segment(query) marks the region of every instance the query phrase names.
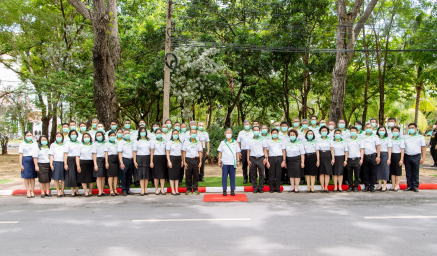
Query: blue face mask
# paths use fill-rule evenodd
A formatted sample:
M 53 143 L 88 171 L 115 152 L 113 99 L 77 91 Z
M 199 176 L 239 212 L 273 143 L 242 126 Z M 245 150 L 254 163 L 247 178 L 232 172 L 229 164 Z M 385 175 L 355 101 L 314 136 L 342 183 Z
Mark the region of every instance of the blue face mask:
M 279 131 L 280 130 L 280 126 L 275 126 L 275 130 L 276 129 Z
M 262 133 L 265 134 L 267 134 L 268 130 L 267 132 L 267 129 L 262 129 Z
M 293 125 L 295 127 L 299 127 L 300 123 L 296 122 L 294 122 Z
M 303 124 L 302 127 L 303 129 L 307 129 L 308 128 L 308 124 Z
M 254 132 L 254 136 L 259 136 L 259 131 L 254 131 L 253 134 Z
M 81 132 L 86 131 L 86 127 L 80 127 L 80 130 L 83 131 Z
M 97 136 L 96 138 L 98 142 L 99 140 L 99 142 L 103 140 L 103 137 L 102 136 Z
M 127 141 L 128 140 L 130 139 L 130 134 L 125 134 L 124 137 Z
M 376 123 L 371 123 L 371 125 L 373 128 L 376 127 Z
M 312 134 L 308 134 L 310 135 L 307 135 L 308 140 L 312 140 L 314 136 Z
M 125 124 L 125 128 L 128 129 L 130 129 L 131 125 L 129 124 Z
M 118 133 L 117 136 L 118 138 L 122 138 L 123 136 L 123 134 L 122 133 Z
M 276 134 L 272 134 L 272 138 L 274 139 L 278 138 L 278 134 L 274 133 Z
M 90 138 L 84 138 L 84 143 L 89 143 L 90 142 Z
M 26 138 L 25 136 L 26 140 L 30 142 L 31 140 L 32 142 L 32 136 L 26 136 Z
M 385 131 L 380 131 L 378 133 L 380 136 L 384 136 L 385 135 Z
M 192 124 L 191 129 L 195 129 L 193 130 L 197 129 L 197 126 L 195 125 L 193 125 Z
M 393 137 L 398 137 L 399 136 L 399 132 L 393 132 Z
M 76 130 L 76 126 L 70 126 L 71 131 L 72 130 Z
M 155 132 L 159 127 L 155 127 L 157 126 L 153 127 L 153 131 Z
M 167 124 L 167 127 L 170 129 L 172 126 L 172 124 Z
M 340 129 L 344 129 L 345 128 L 345 124 L 344 123 L 340 123 L 339 126 Z
M 408 133 L 411 135 L 415 134 L 416 130 L 414 129 L 410 129 L 409 128 Z
M 197 136 L 197 134 L 191 134 L 191 138 L 195 139 Z
M 116 125 L 112 125 L 111 128 L 112 130 L 116 130 L 117 128 L 117 126 Z
M 168 128 L 162 128 L 162 130 L 165 134 L 166 132 L 167 134 Z
M 56 140 L 58 143 L 63 141 L 62 137 L 56 137 Z
M 327 132 L 326 131 L 322 131 L 321 134 L 324 138 L 325 137 L 327 136 Z
M 362 126 L 357 124 L 357 125 L 354 126 L 359 130 L 363 129 L 362 128 Z
M 245 130 L 249 130 L 250 129 L 250 125 L 246 125 L 244 126 Z
M 173 139 L 176 140 L 180 137 L 177 135 L 173 135 Z
M 114 136 L 112 136 L 108 139 L 113 142 L 116 140 L 116 137 Z
M 287 127 L 281 127 L 282 132 L 286 132 L 288 129 Z
M 180 127 L 179 126 L 175 126 L 175 130 L 180 131 Z
M 104 128 L 100 128 L 102 127 L 98 128 L 97 127 L 97 131 L 104 132 Z
M 202 131 L 204 130 L 204 127 L 203 126 L 199 126 L 199 130 Z
M 41 145 L 45 146 L 46 145 L 48 144 L 48 141 L 41 141 Z
M 341 140 L 341 134 L 335 134 L 335 139 L 339 140 L 340 138 Z
M 145 123 L 140 123 L 139 126 L 141 127 L 145 127 Z
M 140 136 L 143 137 L 147 136 L 146 135 L 146 132 L 140 132 Z
M 69 128 L 64 128 L 62 130 L 64 133 L 68 133 L 69 132 Z
M 76 140 L 77 139 L 77 135 L 72 135 L 70 137 L 72 140 Z
M 372 129 L 368 128 L 367 130 L 366 128 L 366 133 L 370 134 L 371 132 L 372 134 Z
M 356 132 L 350 132 L 351 137 L 355 137 L 357 134 Z
M 182 132 L 186 132 L 187 128 L 181 128 L 181 130 Z
M 311 120 L 311 124 L 314 125 L 318 124 L 317 123 L 317 120 Z
M 162 138 L 162 134 L 157 134 L 156 137 L 157 139 L 161 139 Z
M 97 127 L 97 124 L 94 123 L 93 125 L 92 123 L 92 127 L 95 128 Z
M 290 136 L 290 140 L 293 141 L 297 140 L 296 139 L 296 136 Z

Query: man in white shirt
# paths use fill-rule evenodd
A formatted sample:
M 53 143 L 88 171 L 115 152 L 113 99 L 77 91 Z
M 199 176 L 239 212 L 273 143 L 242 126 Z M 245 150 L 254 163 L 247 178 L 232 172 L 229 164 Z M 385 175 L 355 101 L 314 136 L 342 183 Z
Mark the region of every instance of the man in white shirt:
M 362 178 L 363 184 L 364 182 L 365 188 L 361 191 L 365 192 L 368 191 L 375 192 L 374 186 L 376 182 L 376 165 L 380 163 L 380 142 L 378 136 L 374 135 L 372 131 L 372 125 L 369 123 L 367 123 L 365 129 L 366 127 L 366 137 L 362 138 L 364 146 L 364 157 L 362 167 L 362 171 L 363 173 Z
M 260 130 L 259 126 L 253 126 L 253 132 L 254 136 L 248 141 L 247 146 L 247 159 L 249 167 L 249 172 L 250 180 L 253 186 L 254 193 L 263 193 L 262 188 L 263 190 L 264 184 L 264 168 L 265 160 L 264 162 L 265 156 L 264 152 L 263 143 L 264 139 L 260 135 Z M 259 185 L 257 185 L 257 176 L 259 176 Z
M 197 135 L 199 140 L 202 142 L 203 150 L 202 165 L 200 169 L 199 180 L 200 182 L 204 182 L 204 168 L 206 157 L 208 157 L 210 152 L 210 141 L 208 132 L 203 129 L 205 129 L 204 124 L 204 122 L 199 122 L 198 125 L 198 133 Z
M 396 127 L 396 118 L 392 117 L 391 116 L 388 120 L 388 129 L 387 127 L 388 136 L 391 140 L 392 136 L 393 138 L 392 129 L 395 125 Z M 399 137 L 403 139 L 404 137 L 404 135 L 401 131 L 399 134 Z
M 237 138 L 237 141 L 241 150 L 242 167 L 244 182 L 243 180 L 243 184 L 246 184 L 248 180 L 248 176 L 247 169 L 248 165 L 247 158 L 247 143 L 250 138 L 252 138 L 253 134 L 252 130 L 250 128 L 250 121 L 245 119 L 244 124 L 244 130 L 240 131 Z
M 411 191 L 418 192 L 419 182 L 419 169 L 420 165 L 424 162 L 426 154 L 426 145 L 424 136 L 417 133 L 417 124 L 411 122 L 408 126 L 408 135 L 404 136 L 405 148 L 405 167 L 407 182 L 407 188 L 403 191 Z
M 191 128 L 190 133 L 190 139 L 184 142 L 182 148 L 182 159 L 184 163 L 186 170 L 186 189 L 187 187 L 186 195 L 194 194 L 199 195 L 198 189 L 198 185 L 199 171 L 202 164 L 200 160 L 202 158 L 203 150 L 202 145 L 200 141 L 196 139 L 197 135 L 197 130 Z

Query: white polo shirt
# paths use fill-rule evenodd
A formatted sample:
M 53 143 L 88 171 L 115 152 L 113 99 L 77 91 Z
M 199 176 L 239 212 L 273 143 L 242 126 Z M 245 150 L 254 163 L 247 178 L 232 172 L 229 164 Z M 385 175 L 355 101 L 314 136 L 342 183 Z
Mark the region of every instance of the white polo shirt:
M 399 137 L 395 138 L 397 139 L 392 139 L 392 153 L 399 154 L 397 153 L 401 153 L 401 150 L 404 149 L 405 149 L 405 144 L 404 139 L 403 139 Z
M 221 160 L 224 166 L 225 165 L 234 165 L 235 162 L 238 161 L 236 154 L 241 152 L 240 148 L 237 142 L 233 138 L 230 143 L 226 140 L 221 142 L 217 150 L 218 152 L 222 152 L 222 156 Z
M 243 130 L 241 131 L 240 131 L 237 138 L 237 142 L 241 143 L 241 149 L 244 150 L 247 148 L 247 144 L 249 140 L 249 139 L 253 137 L 253 131 L 251 130 L 247 131 Z
M 381 138 L 379 138 L 380 142 L 380 152 L 388 152 L 388 148 L 392 148 L 392 139 L 391 139 L 388 137 Z
M 369 155 L 377 153 L 376 146 L 380 145 L 380 142 L 379 137 L 373 134 L 368 136 L 366 133 L 366 137 L 363 137 L 364 150 L 364 154 L 367 155 Z
M 362 139 L 358 137 L 358 134 L 357 137 L 355 139 L 349 138 L 351 139 L 346 140 L 348 148 L 348 158 L 361 158 L 361 149 L 364 149 L 364 144 Z
M 332 140 L 329 136 L 324 139 L 322 137 L 317 140 L 316 141 L 316 150 L 321 151 L 330 151 L 331 147 L 331 140 Z
M 204 149 L 206 148 L 206 142 L 210 142 L 210 140 L 208 132 L 204 131 L 198 131 L 197 135 L 198 139 L 199 140 L 201 141 Z
M 48 153 L 49 155 L 53 155 L 53 161 L 60 162 L 64 162 L 64 149 L 65 143 L 63 143 L 60 145 L 56 142 L 55 142 L 51 144 L 50 149 Z
M 37 163 L 50 163 L 50 159 L 49 154 L 50 149 L 47 145 L 47 147 L 41 146 L 41 148 L 40 150 L 37 146 L 37 150 L 35 150 L 35 155 L 32 157 L 37 158 Z
M 150 155 L 151 144 L 152 144 L 150 140 L 142 139 L 134 141 L 133 147 L 133 151 L 137 151 L 137 155 L 142 156 Z
M 306 154 L 305 153 L 303 142 L 297 139 L 293 142 L 289 141 L 291 140 L 285 141 L 284 139 L 283 144 L 284 144 L 283 147 L 285 147 L 287 157 L 294 157 L 302 155 Z
M 176 141 L 171 140 L 167 142 L 166 146 L 166 150 L 170 152 L 168 153 L 172 156 L 181 156 L 182 146 L 183 145 L 181 141 L 178 140 Z
M 335 149 L 334 150 L 334 156 L 344 156 L 346 151 L 347 153 L 348 151 L 348 143 L 344 140 L 343 139 L 340 141 L 331 140 L 331 148 Z
M 278 138 L 276 142 L 274 139 L 268 140 L 264 140 L 264 142 L 263 147 L 267 149 L 269 151 L 268 153 L 269 157 L 272 157 L 283 156 L 283 154 L 282 150 L 286 149 L 285 148 L 284 140 L 279 138 Z
M 250 156 L 256 157 L 260 157 L 264 156 L 263 143 L 264 145 L 264 138 L 263 138 L 259 136 L 256 139 L 253 137 L 250 139 L 246 145 L 247 146 L 246 150 L 250 150 Z
M 93 155 L 92 151 L 93 145 L 91 142 L 89 145 L 81 144 L 78 148 L 79 153 L 78 155 L 81 161 L 82 160 L 93 160 Z
M 418 155 L 416 154 L 421 154 L 421 149 L 422 147 L 426 147 L 425 139 L 424 136 L 423 136 L 419 134 L 416 134 L 412 136 L 411 135 L 407 135 L 404 137 L 405 149 L 405 154 L 411 156 Z
M 74 142 L 70 140 L 65 143 L 64 149 L 64 153 L 68 153 L 68 157 L 75 156 L 79 156 L 80 154 L 80 146 L 83 144 L 77 140 Z
M 29 142 L 22 142 L 21 144 L 20 142 L 18 153 L 24 154 L 23 155 L 23 157 L 29 156 L 34 157 L 34 156 L 38 149 L 38 144 L 35 142 L 27 143 Z
M 316 143 L 317 143 L 316 139 L 312 139 L 314 140 L 309 141 L 311 140 L 306 140 L 303 142 L 305 153 L 308 154 L 315 153 L 316 151 Z
M 166 155 L 166 147 L 167 141 L 163 138 L 162 137 L 161 141 L 157 139 L 151 141 L 151 149 L 154 149 L 154 155 Z
M 100 142 L 94 142 L 92 148 L 92 153 L 95 153 L 97 158 L 104 158 L 105 156 L 105 146 L 106 142 L 104 141 Z
M 346 140 L 350 138 L 351 137 L 350 132 L 350 130 L 346 129 L 345 128 L 342 132 L 341 136 L 343 140 Z
M 128 141 L 124 139 L 123 139 L 119 141 L 117 145 L 119 154 L 121 151 L 123 159 L 124 158 L 133 158 L 133 146 L 134 142 L 131 140 Z
M 104 152 L 108 152 L 108 156 L 111 155 L 118 155 L 118 141 L 113 142 L 109 141 L 105 144 Z
M 185 157 L 188 158 L 194 158 L 199 157 L 199 152 L 203 152 L 202 143 L 198 140 L 197 139 L 193 142 L 192 143 L 191 139 L 184 142 L 182 147 L 182 151 L 185 151 L 186 153 Z
M 281 131 L 279 131 L 278 136 L 279 139 L 285 140 L 289 140 L 288 132 L 285 133 L 285 134 Z

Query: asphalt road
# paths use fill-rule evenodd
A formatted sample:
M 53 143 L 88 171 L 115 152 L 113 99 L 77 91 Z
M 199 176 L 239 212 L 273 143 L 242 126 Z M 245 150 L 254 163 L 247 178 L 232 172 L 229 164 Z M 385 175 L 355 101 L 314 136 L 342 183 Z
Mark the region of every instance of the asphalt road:
M 302 193 L 296 194 L 282 193 L 246 194 L 250 202 L 227 202 L 219 203 L 203 202 L 203 195 L 177 196 L 141 196 L 90 198 L 40 198 L 28 199 L 23 196 L 0 197 L 0 255 L 207 255 L 341 255 L 435 255 L 437 251 L 437 191 L 422 191 L 418 193 L 411 192 L 312 194 Z M 18 221 L 18 223 L 4 223 L 7 221 Z

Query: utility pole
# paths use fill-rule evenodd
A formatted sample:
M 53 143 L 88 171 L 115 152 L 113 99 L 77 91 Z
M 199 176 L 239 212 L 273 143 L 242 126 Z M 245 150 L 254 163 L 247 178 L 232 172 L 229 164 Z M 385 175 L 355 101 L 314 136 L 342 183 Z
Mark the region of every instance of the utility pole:
M 163 109 L 163 122 L 167 119 L 169 118 L 170 92 L 170 69 L 165 63 L 164 66 L 164 88 Z M 170 53 L 171 49 L 171 12 L 172 0 L 167 0 L 167 13 L 166 24 L 165 45 L 165 54 Z

